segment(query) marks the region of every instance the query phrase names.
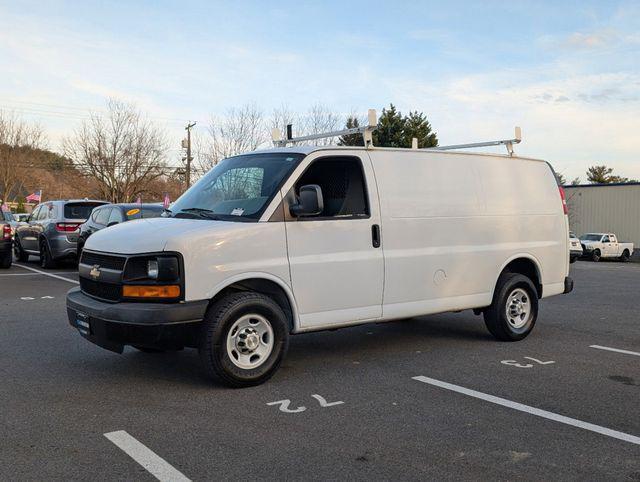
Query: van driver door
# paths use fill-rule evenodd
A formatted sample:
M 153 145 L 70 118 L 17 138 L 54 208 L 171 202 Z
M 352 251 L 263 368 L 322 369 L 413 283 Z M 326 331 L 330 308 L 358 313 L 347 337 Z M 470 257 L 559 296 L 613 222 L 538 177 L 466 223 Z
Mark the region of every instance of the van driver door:
M 283 189 L 284 206 L 288 249 L 292 286 L 298 309 L 301 329 L 329 327 L 333 324 L 340 324 L 374 319 L 382 317 L 382 305 L 384 268 L 378 195 L 370 159 L 366 153 L 359 152 L 352 154 L 345 150 L 345 154 L 328 156 L 320 152 L 310 155 L 300 164 Z M 320 214 L 304 216 L 292 216 L 290 206 L 298 203 L 301 186 L 318 185 L 322 194 L 323 205 Z

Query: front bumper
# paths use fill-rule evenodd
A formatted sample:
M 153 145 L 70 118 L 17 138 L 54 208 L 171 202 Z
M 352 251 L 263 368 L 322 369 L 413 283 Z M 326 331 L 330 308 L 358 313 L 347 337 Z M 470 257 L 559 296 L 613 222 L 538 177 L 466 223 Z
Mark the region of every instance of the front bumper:
M 70 325 L 77 329 L 83 337 L 95 344 L 109 350 L 122 353 L 125 345 L 135 345 L 149 348 L 168 349 L 177 349 L 187 346 L 197 346 L 198 333 L 208 305 L 208 300 L 204 300 L 172 304 L 160 303 L 109 303 L 97 300 L 81 292 L 79 287 L 70 290 L 67 295 L 67 312 Z

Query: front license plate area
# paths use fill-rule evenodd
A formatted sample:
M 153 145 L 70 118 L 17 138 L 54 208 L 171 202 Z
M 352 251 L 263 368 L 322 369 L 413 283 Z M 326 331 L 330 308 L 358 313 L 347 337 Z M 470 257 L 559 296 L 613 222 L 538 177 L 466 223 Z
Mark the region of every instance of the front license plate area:
M 80 333 L 87 336 L 91 334 L 91 324 L 88 315 L 78 312 L 77 311 L 76 316 L 75 324 Z

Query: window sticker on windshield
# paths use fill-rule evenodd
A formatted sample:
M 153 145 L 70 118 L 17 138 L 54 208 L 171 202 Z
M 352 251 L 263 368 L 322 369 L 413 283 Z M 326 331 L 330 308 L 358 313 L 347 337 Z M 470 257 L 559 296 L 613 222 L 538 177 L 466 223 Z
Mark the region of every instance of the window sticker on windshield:
M 236 208 L 231 211 L 231 215 L 241 216 L 244 212 L 244 209 L 242 208 Z

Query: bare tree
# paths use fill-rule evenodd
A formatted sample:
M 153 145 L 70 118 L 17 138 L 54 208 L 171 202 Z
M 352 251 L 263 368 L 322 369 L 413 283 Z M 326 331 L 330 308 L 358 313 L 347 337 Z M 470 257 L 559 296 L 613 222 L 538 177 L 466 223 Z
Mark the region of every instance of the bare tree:
M 255 150 L 267 141 L 263 113 L 255 104 L 247 104 L 238 108 L 229 109 L 223 117 L 211 117 L 206 137 L 197 136 L 194 143 L 196 148 L 195 152 L 197 160 L 196 168 L 200 173 L 205 172 L 213 167 L 222 159 Z
M 146 191 L 150 183 L 164 175 L 167 170 L 166 158 L 167 144 L 164 133 L 160 128 L 153 124 L 133 105 L 110 99 L 108 103 L 107 113 L 103 115 L 91 114 L 89 120 L 84 122 L 73 134 L 62 141 L 65 154 L 72 159 L 78 168 L 95 179 L 102 197 L 113 202 L 124 202 L 133 200 L 139 193 Z
M 341 127 L 340 116 L 332 112 L 329 108 L 322 104 L 318 103 L 310 108 L 305 114 L 299 115 L 291 111 L 288 106 L 284 105 L 278 108 L 274 109 L 270 122 L 270 129 L 276 128 L 280 131 L 282 136 L 286 136 L 286 128 L 288 124 L 292 124 L 293 137 L 297 137 L 339 130 Z M 306 144 L 315 145 L 327 145 L 335 143 L 337 139 L 331 138 L 326 138 L 306 142 Z
M 4 201 L 14 201 L 22 187 L 33 161 L 31 149 L 40 148 L 46 143 L 45 135 L 40 125 L 27 123 L 15 115 L 0 111 L 0 198 Z
M 310 108 L 303 119 L 302 127 L 303 135 L 310 135 L 331 132 L 341 129 L 341 120 L 340 116 L 334 113 L 325 105 L 318 103 Z M 336 138 L 325 138 L 309 141 L 313 145 L 330 145 L 336 143 Z
M 303 126 L 301 126 L 301 118 L 289 108 L 286 104 L 282 104 L 281 106 L 273 110 L 269 122 L 269 135 L 273 129 L 278 129 L 284 138 L 286 135 L 287 125 L 292 124 L 294 131 L 294 136 L 302 135 L 303 130 Z

